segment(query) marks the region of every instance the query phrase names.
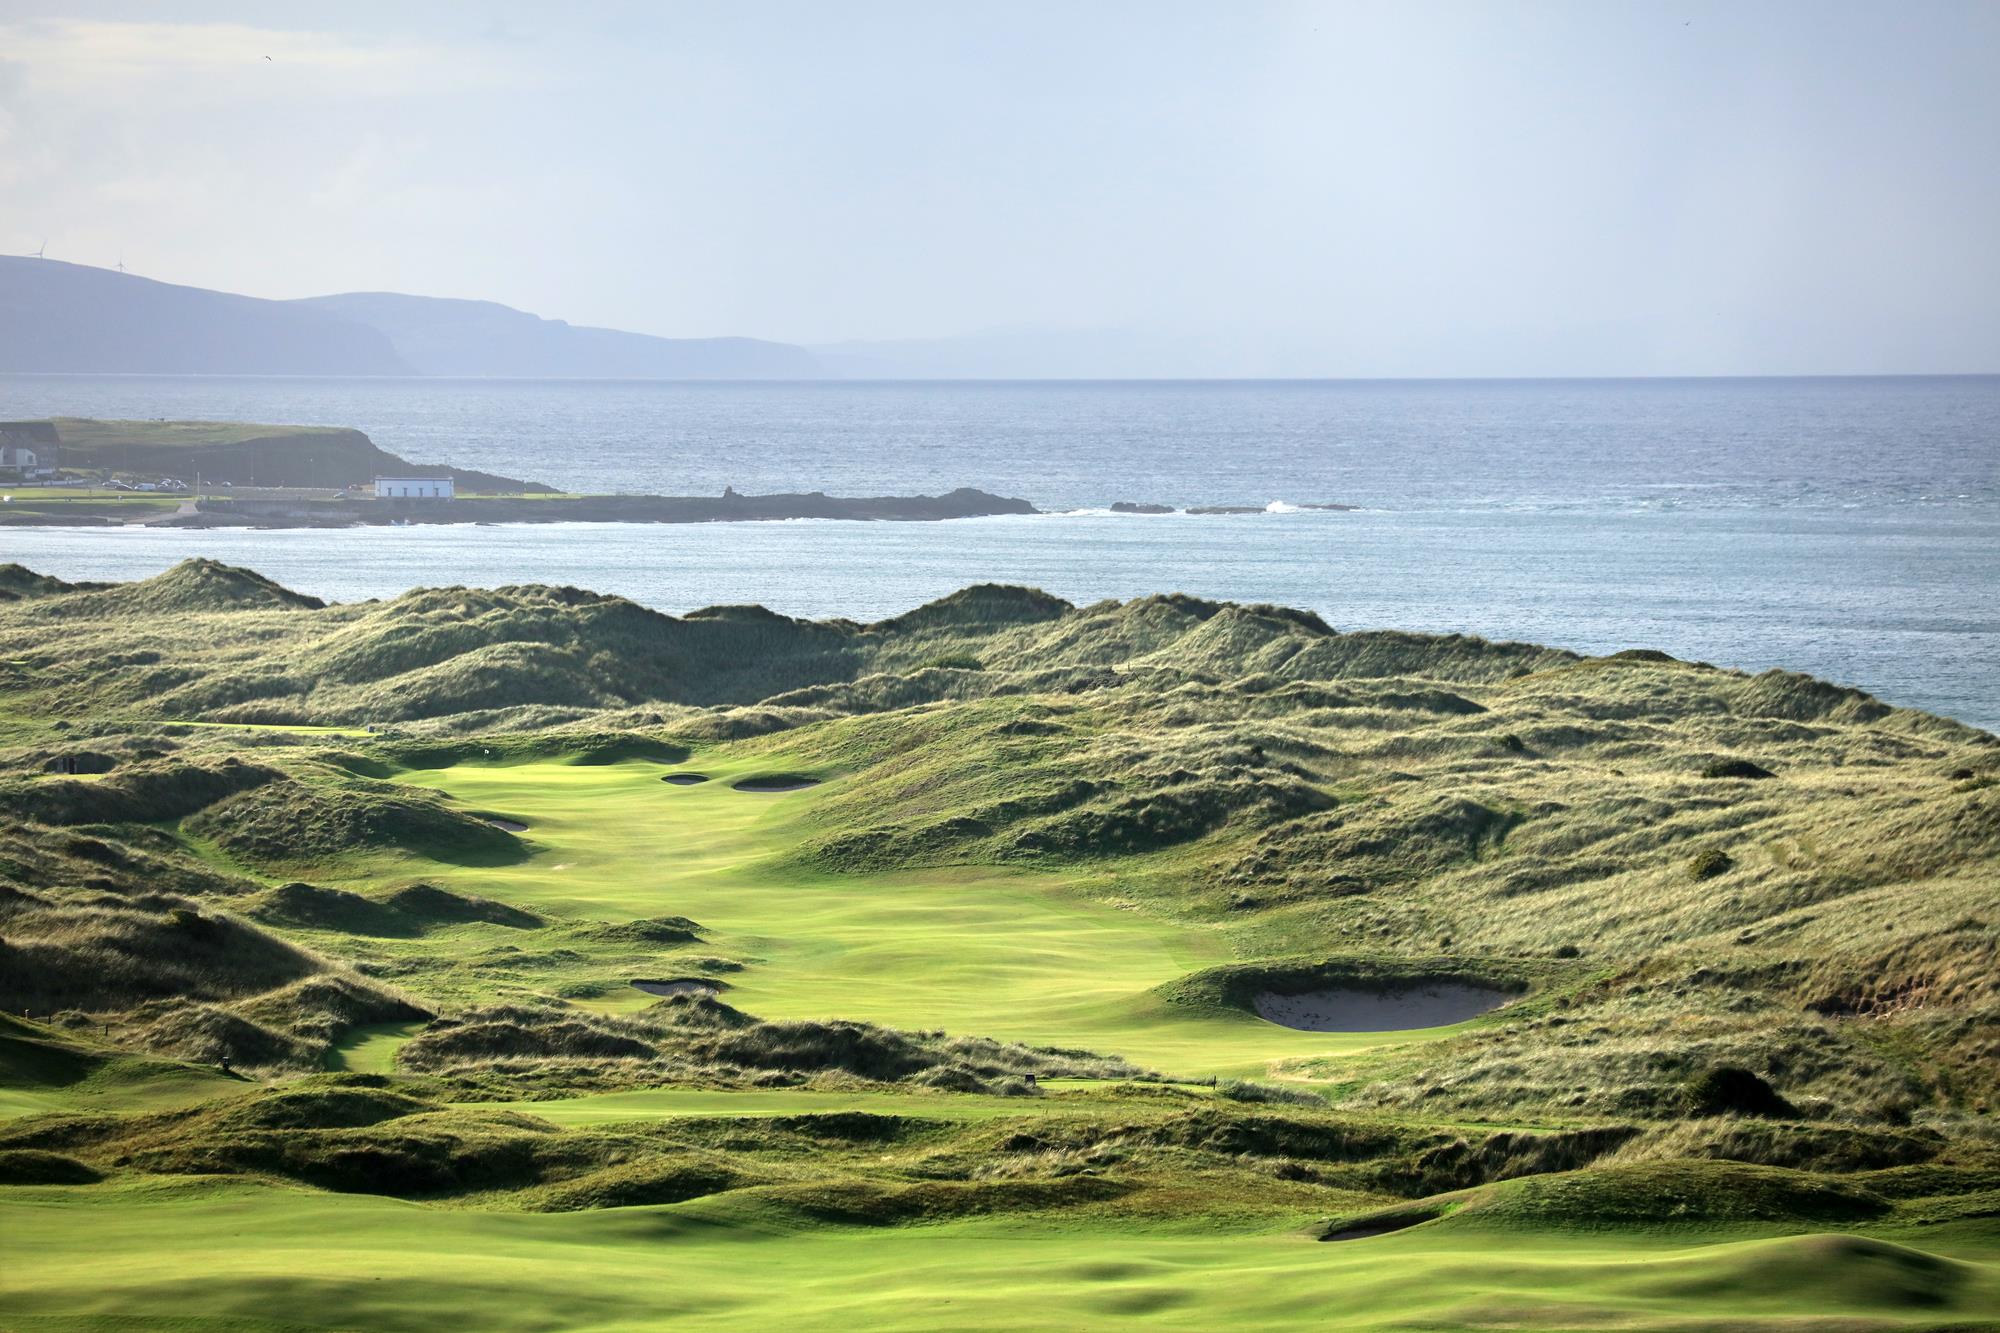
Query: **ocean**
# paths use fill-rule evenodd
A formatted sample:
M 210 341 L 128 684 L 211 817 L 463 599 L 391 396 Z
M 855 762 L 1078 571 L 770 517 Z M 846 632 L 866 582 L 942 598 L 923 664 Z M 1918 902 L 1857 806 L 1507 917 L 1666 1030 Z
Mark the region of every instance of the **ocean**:
M 881 618 L 976 581 L 1029 583 L 1079 602 L 1168 591 L 1311 608 L 1342 629 L 1391 627 L 1537 641 L 1594 653 L 1641 646 L 1732 667 L 1798 669 L 1991 729 L 2000 729 L 2000 377 L 1598 381 L 955 383 L 670 383 L 0 376 L 0 418 L 70 415 L 353 425 L 412 461 L 453 463 L 579 490 L 684 494 L 813 490 L 850 495 L 932 493 L 964 484 L 1031 500 L 1049 514 L 928 524 L 561 525 L 296 531 L 0 529 L 0 556 L 64 578 L 142 578 L 192 554 L 228 559 L 329 599 L 387 597 L 421 584 L 557 582 L 624 594 L 663 611 L 754 601 L 792 615 Z M 1266 506 L 1247 516 L 1114 516 L 1117 501 Z M 1359 506 L 1353 513 L 1298 510 L 1328 501 Z

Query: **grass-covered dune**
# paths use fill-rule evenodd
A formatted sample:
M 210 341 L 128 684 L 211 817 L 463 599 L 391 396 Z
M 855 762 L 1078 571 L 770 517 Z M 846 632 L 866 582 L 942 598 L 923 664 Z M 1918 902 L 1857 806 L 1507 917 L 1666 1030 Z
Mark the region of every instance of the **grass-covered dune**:
M 0 577 L 0 1229 L 29 1239 L 0 1271 L 0 1303 L 25 1328 L 178 1317 L 251 1327 L 631 1326 L 776 1320 L 824 1326 L 1284 1325 L 1937 1327 L 2000 1319 L 2000 1144 L 1990 1114 L 2000 1090 L 2000 743 L 1985 733 L 1795 674 L 1745 675 L 1642 650 L 1602 657 L 1459 637 L 1343 632 L 1297 611 L 1161 597 L 1078 608 L 1026 588 L 976 587 L 882 623 L 804 622 L 737 606 L 672 617 L 576 588 L 425 589 L 388 602 L 326 606 L 235 568 L 193 561 L 139 584 L 78 586 L 6 567 Z

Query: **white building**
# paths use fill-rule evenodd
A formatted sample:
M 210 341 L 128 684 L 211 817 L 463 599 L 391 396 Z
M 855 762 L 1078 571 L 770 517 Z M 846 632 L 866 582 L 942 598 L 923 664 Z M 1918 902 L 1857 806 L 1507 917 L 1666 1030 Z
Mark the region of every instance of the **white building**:
M 0 468 L 31 476 L 53 476 L 60 465 L 60 439 L 55 425 L 49 421 L 22 421 L 18 422 L 0 422 Z
M 374 478 L 374 493 L 376 498 L 449 499 L 455 497 L 454 479 L 449 477 L 378 477 Z

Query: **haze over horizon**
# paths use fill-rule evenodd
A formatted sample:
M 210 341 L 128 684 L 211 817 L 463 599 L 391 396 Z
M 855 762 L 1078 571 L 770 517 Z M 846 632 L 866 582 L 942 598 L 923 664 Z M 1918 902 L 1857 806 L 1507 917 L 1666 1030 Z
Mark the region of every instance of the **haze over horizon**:
M 2000 371 L 2000 175 L 1967 167 L 1993 158 L 2000 117 L 2000 5 L 1941 2 L 1898 12 L 1846 4 L 1473 7 L 1348 4 L 1013 6 L 1002 10 L 878 4 L 838 12 L 800 4 L 532 7 L 412 12 L 381 2 L 310 11 L 240 3 L 182 3 L 168 22 L 149 4 L 0 2 L 0 247 L 273 299 L 380 290 L 496 301 L 569 322 L 684 338 L 734 334 L 811 345 L 987 336 L 898 354 L 947 358 L 963 350 L 1026 374 L 1402 376 L 1955 373 Z

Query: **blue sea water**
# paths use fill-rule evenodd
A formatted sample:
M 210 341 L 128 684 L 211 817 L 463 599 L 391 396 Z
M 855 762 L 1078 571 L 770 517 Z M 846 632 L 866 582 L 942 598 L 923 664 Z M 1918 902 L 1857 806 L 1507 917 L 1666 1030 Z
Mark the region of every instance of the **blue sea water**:
M 926 524 L 551 525 L 265 532 L 0 528 L 0 557 L 68 578 L 144 577 L 187 555 L 215 555 L 332 599 L 388 596 L 421 584 L 560 582 L 620 593 L 670 612 L 721 602 L 760 602 L 789 614 L 879 618 L 978 580 L 1032 583 L 1080 602 L 1166 591 L 1311 607 L 1340 628 L 1397 627 L 1531 640 L 1596 652 L 1641 645 L 1748 670 L 1780 665 L 1869 689 L 1887 699 L 2000 729 L 2000 377 L 1785 380 L 731 384 L 0 376 L 0 417 L 71 415 L 353 424 L 401 455 L 528 477 L 576 490 L 706 494 L 722 490 L 900 494 L 971 485 L 1032 500 L 1050 515 Z M 1222 517 L 1110 515 L 1112 500 L 1271 505 L 1266 513 Z M 1296 510 L 1298 503 L 1359 504 L 1352 514 Z

